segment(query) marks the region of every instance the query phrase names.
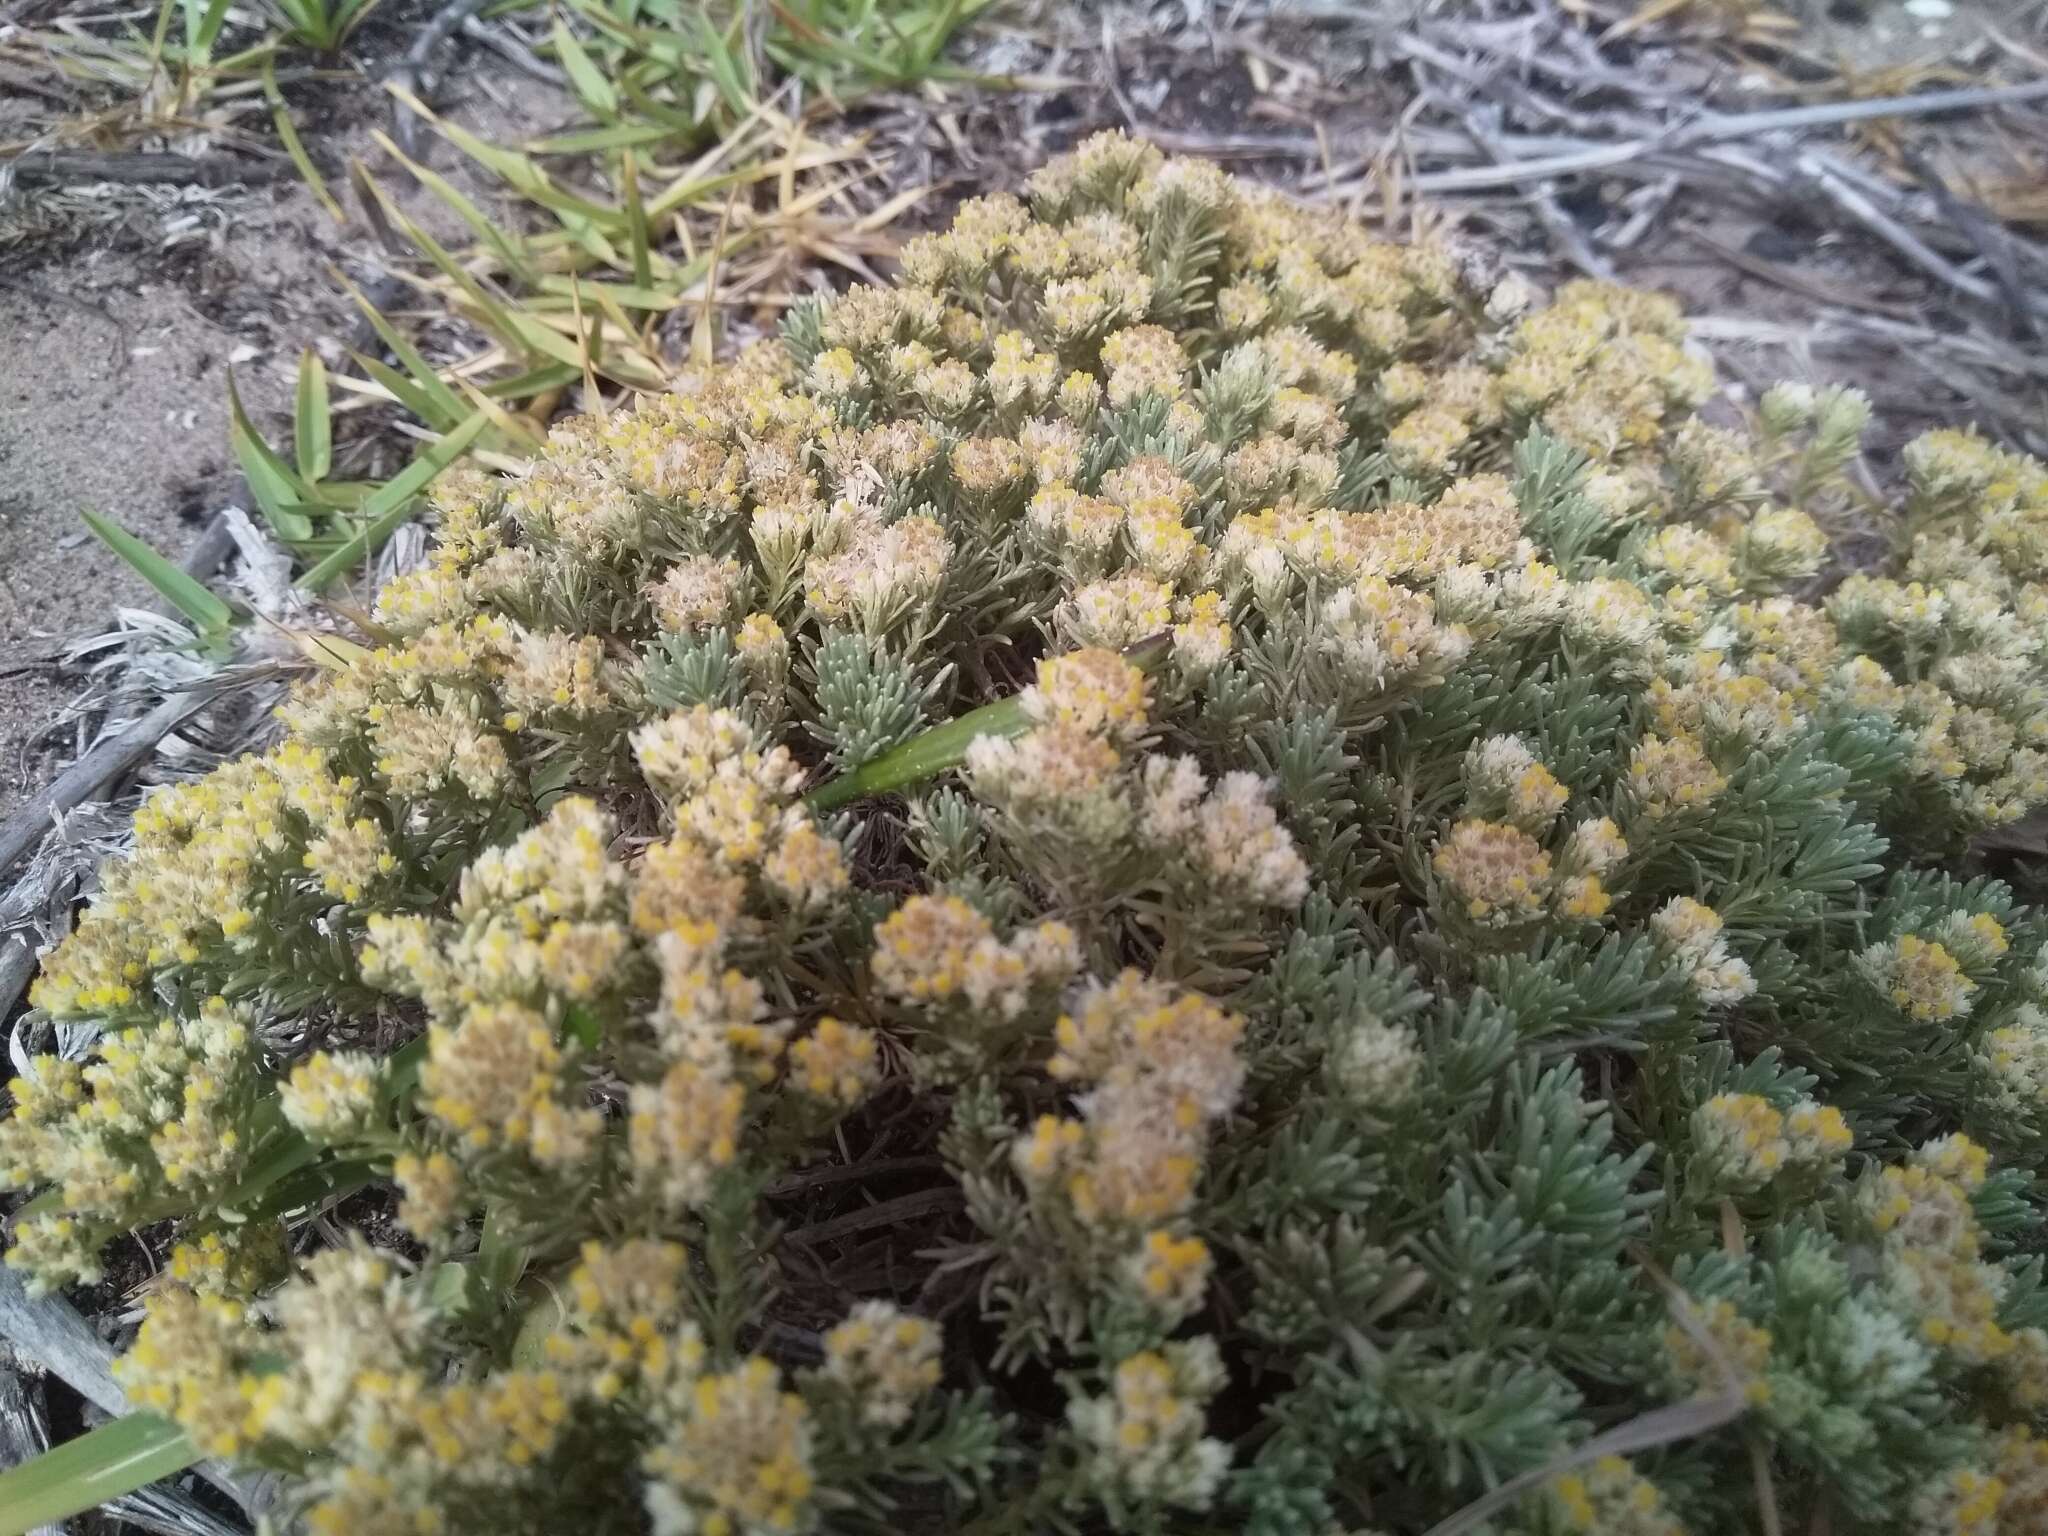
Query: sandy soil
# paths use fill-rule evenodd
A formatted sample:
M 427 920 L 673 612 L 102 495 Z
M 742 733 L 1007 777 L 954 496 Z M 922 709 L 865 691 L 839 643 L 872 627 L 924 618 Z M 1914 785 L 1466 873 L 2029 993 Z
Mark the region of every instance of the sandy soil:
M 356 313 L 328 271 L 339 264 L 360 284 L 369 274 L 361 227 L 341 230 L 302 186 L 289 182 L 272 188 L 170 197 L 112 188 L 103 195 L 123 204 L 121 214 L 58 245 L 28 244 L 0 254 L 0 816 L 5 816 L 79 753 L 97 722 L 76 717 L 79 677 L 60 663 L 70 641 L 114 628 L 117 607 L 153 604 L 154 592 L 84 528 L 81 508 L 108 515 L 173 559 L 181 558 L 216 510 L 249 501 L 228 442 L 227 380 L 230 368 L 251 415 L 273 444 L 289 445 L 292 382 L 301 348 L 312 345 L 332 364 L 342 363 Z M 466 60 L 448 115 L 504 142 L 515 142 L 564 114 L 559 97 L 528 79 L 494 72 L 488 60 Z M 363 85 L 327 122 L 322 157 L 337 167 L 349 156 L 380 158 L 369 135 L 382 124 L 372 86 Z M 448 234 L 446 213 L 399 175 L 381 178 L 415 217 Z M 376 462 L 349 463 L 348 426 L 337 426 L 338 452 L 350 470 L 388 474 L 400 465 L 391 442 L 369 445 Z M 434 159 L 459 185 L 467 179 L 445 151 Z
M 77 514 L 86 507 L 109 516 L 165 552 L 180 554 L 215 507 L 235 497 L 238 483 L 227 452 L 223 360 L 239 340 L 196 312 L 184 294 L 158 283 L 137 283 L 117 266 L 105 273 L 54 273 L 0 289 L 0 619 L 0 814 L 76 753 L 81 744 L 64 708 L 76 689 L 54 666 L 69 638 L 112 627 L 117 606 L 147 603 L 151 590 L 86 531 Z M 281 392 L 259 375 L 249 381 L 260 401 Z

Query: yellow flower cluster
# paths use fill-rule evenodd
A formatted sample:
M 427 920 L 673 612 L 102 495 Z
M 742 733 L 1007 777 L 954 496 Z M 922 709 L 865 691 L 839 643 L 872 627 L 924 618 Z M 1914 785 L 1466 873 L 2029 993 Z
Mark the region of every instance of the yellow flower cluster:
M 1068 1418 L 1091 1453 L 1091 1476 L 1106 1490 L 1194 1510 L 1208 1507 L 1229 1466 L 1230 1452 L 1224 1442 L 1204 1436 L 1204 1404 L 1221 1388 L 1226 1375 L 1213 1339 L 1202 1336 L 1124 1359 L 1113 1370 L 1108 1395 L 1075 1397 L 1068 1405 Z
M 733 1536 L 782 1536 L 810 1528 L 813 1519 L 811 1449 L 808 1412 L 800 1398 L 783 1390 L 778 1372 L 769 1360 L 753 1356 L 731 1372 L 702 1376 L 686 1392 L 683 1411 L 666 1439 L 647 1454 L 644 1465 L 651 1478 L 646 1503 L 657 1536 L 684 1536 L 701 1531 L 729 1532 Z
M 1838 1167 L 1854 1138 L 1839 1110 L 1802 1098 L 1785 1111 L 1755 1094 L 1725 1093 L 1711 1098 L 1693 1112 L 1691 1127 L 1696 1156 L 1693 1168 L 1708 1193 L 1751 1193 L 1787 1174 L 1823 1175 Z
M 1242 771 L 1225 774 L 1212 785 L 1193 758 L 1151 755 L 1144 758 L 1139 774 L 1136 830 L 1161 857 L 1188 865 L 1192 878 L 1203 888 L 1235 900 L 1268 907 L 1291 908 L 1301 903 L 1309 887 L 1309 869 L 1269 800 L 1270 786 L 1257 775 Z
M 1483 925 L 1504 926 L 1539 918 L 1548 908 L 1553 873 L 1552 858 L 1532 836 L 1512 825 L 1473 819 L 1454 824 L 1432 857 L 1432 867 L 1467 919 Z
M 1007 1358 L 1068 1348 L 1070 1413 L 1044 1437 L 1049 1493 L 1012 1523 L 1154 1526 L 1219 1499 L 1231 1453 L 1204 1423 L 1230 1348 L 1279 1321 L 1266 1281 L 1296 1264 L 1301 1169 L 1372 1193 L 1356 1231 L 1446 1265 L 1449 1178 L 1490 1165 L 1526 1059 L 1470 1073 L 1459 1011 L 1482 983 L 1498 1014 L 1551 1010 L 1648 962 L 1738 1028 L 1696 1043 L 1609 996 L 1591 1010 L 1656 1053 L 1545 1131 L 1600 1127 L 1695 1206 L 1644 1231 L 1683 1250 L 1717 1201 L 1748 1221 L 1834 1180 L 1855 1136 L 1841 1112 L 1779 1086 L 1660 1103 L 1710 1050 L 1777 1044 L 1878 1143 L 1894 1125 L 1965 1125 L 2006 1154 L 2048 1123 L 2048 981 L 2013 983 L 2041 946 L 2034 917 L 1884 895 L 1865 876 L 1876 843 L 1950 845 L 2048 801 L 2048 471 L 1966 433 L 1911 444 L 1895 560 L 1812 600 L 1866 408 L 1853 391 L 1771 390 L 1754 434 L 1698 419 L 1715 381 L 1671 302 L 1600 283 L 1474 289 L 1471 264 L 1105 135 L 906 247 L 898 286 L 857 286 L 794 312 L 784 338 L 597 419 L 564 423 L 523 472 L 445 476 L 430 560 L 378 598 L 372 648 L 294 694 L 276 748 L 152 796 L 33 1001 L 100 1034 L 88 1061 L 42 1058 L 13 1085 L 0 1178 L 51 1197 L 19 1221 L 10 1260 L 45 1285 L 92 1277 L 111 1233 L 191 1211 L 123 1378 L 207 1451 L 298 1468 L 309 1530 L 476 1531 L 605 1469 L 621 1503 L 545 1517 L 737 1536 L 810 1530 L 873 1508 L 890 1437 L 951 1434 L 963 1466 L 903 1457 L 937 1500 L 1010 1463 L 940 1389 L 940 1330 L 871 1293 L 914 1294 L 893 1269 L 835 1327 L 784 1287 L 765 1222 L 892 1220 L 889 1190 L 777 1181 L 821 1155 L 882 1176 L 940 1159 L 959 1181 Z M 2029 1430 L 1955 1433 L 1983 1380 L 2004 1426 L 2039 1410 L 2048 1336 L 2018 1324 L 2020 1272 L 1988 1259 L 1985 1151 L 1949 1136 L 1809 1218 L 1816 1237 L 1855 1247 L 1853 1307 L 1907 1320 L 1963 1466 L 1926 1496 L 1931 1524 L 2028 1530 L 2048 1477 Z M 427 1263 L 343 1245 L 278 1287 L 274 1224 L 236 1225 L 254 1136 L 305 1136 L 328 1164 L 386 1166 Z M 1818 1347 L 1716 1271 L 1663 1343 L 1681 1389 L 1740 1379 L 1761 1410 Z M 800 800 L 808 781 L 997 701 L 952 787 L 823 820 Z M 1539 1496 L 1546 1528 L 1675 1533 L 1660 1491 L 1611 1458 L 1568 1471 Z M 1845 992 L 1883 1037 L 1938 1035 L 1955 1092 L 1873 1078 L 1826 1028 L 1827 959 L 1855 923 Z M 1319 1385 L 1268 1338 L 1257 1345 L 1275 1450 L 1230 1509 L 1254 1510 Z M 344 1042 L 424 1036 L 417 1075 L 352 1048 L 278 1060 L 257 1024 L 306 1016 Z M 1593 1159 L 1526 1241 L 1606 1231 Z M 1848 853 L 1816 884 L 1786 808 L 1808 800 Z M 1308 1222 L 1332 1294 L 1356 1281 L 1350 1216 Z M 1388 1418 L 1419 1527 L 1436 1474 Z M 1407 1299 L 1461 1352 L 1458 1285 Z M 1576 1380 L 1579 1360 L 1521 1317 L 1534 1368 Z M 1473 1303 L 1512 1311 L 1550 1282 L 1544 1260 Z M 1414 1123 L 1443 1103 L 1446 1158 L 1414 1155 Z M 822 1343 L 822 1366 L 785 1373 L 767 1356 Z M 1685 1477 L 1706 1487 L 1720 1450 L 1702 1444 Z M 548 1330 L 520 1310 L 542 1291 L 561 1316 Z M 931 1255 L 893 1228 L 878 1255 Z
M 97 1250 L 109 1232 L 148 1219 L 151 1206 L 167 1191 L 223 1191 L 231 1187 L 249 1152 L 242 1127 L 256 1089 L 249 1070 L 255 1049 L 244 1015 L 214 997 L 189 1021 L 168 1018 L 102 1036 L 94 1060 L 84 1066 L 56 1057 L 42 1057 L 33 1074 L 8 1083 L 16 1113 L 0 1123 L 0 1183 L 24 1190 L 50 1185 L 61 1199 L 61 1209 L 27 1214 L 16 1223 L 17 1266 L 31 1267 L 31 1282 L 43 1288 L 64 1280 L 94 1281 L 99 1273 Z
M 1953 953 L 1940 942 L 1907 933 L 1892 941 L 1872 946 L 1857 957 L 1857 965 L 1884 999 L 1913 1021 L 1942 1022 L 1968 1014 L 1977 986 Z
M 1073 976 L 1081 963 L 1076 935 L 1064 923 L 1046 922 L 1020 931 L 1007 941 L 998 939 L 988 919 L 958 896 L 918 896 L 906 902 L 876 927 L 873 973 L 886 995 L 928 1014 L 950 1010 L 970 1029 L 979 1017 L 1011 1021 L 1023 1012 L 1035 993 L 1057 988 Z
M 1560 832 L 1559 822 L 1570 793 L 1521 737 L 1501 735 L 1476 741 L 1466 750 L 1461 775 L 1464 815 L 1447 829 L 1429 861 L 1449 912 L 1473 927 L 1514 932 L 1550 917 L 1570 923 L 1596 923 L 1607 917 L 1614 900 L 1606 882 L 1626 860 L 1630 846 L 1611 817 L 1589 817 Z
M 792 1083 L 798 1090 L 824 1102 L 850 1107 L 863 1100 L 881 1077 L 879 1041 L 874 1032 L 827 1015 L 819 1019 L 812 1031 L 790 1046 Z
M 569 1329 L 549 1334 L 545 1350 L 550 1365 L 588 1378 L 590 1391 L 600 1400 L 610 1402 L 632 1389 L 657 1397 L 671 1396 L 699 1374 L 705 1353 L 700 1333 L 686 1315 L 687 1253 L 679 1243 L 631 1238 L 621 1243 L 586 1242 L 568 1279 Z
M 848 1318 L 825 1335 L 825 1376 L 847 1390 L 865 1422 L 890 1429 L 906 1423 L 921 1399 L 940 1383 L 942 1338 L 936 1325 L 903 1312 L 891 1302 L 871 1301 L 858 1304 Z
M 1565 1529 L 1580 1536 L 1685 1536 L 1684 1526 L 1669 1513 L 1660 1490 L 1620 1456 L 1601 1457 L 1583 1470 L 1565 1473 L 1553 1479 L 1546 1487 L 1548 1499 Z
M 1991 1097 L 2007 1112 L 2024 1119 L 2048 1115 L 2048 1015 L 2037 1004 L 2027 1003 L 2016 1009 L 2010 1022 L 1984 1034 L 1975 1054 L 1975 1065 L 1987 1081 Z
M 1772 1363 L 1773 1335 L 1745 1318 L 1733 1303 L 1722 1297 L 1708 1302 L 1686 1301 L 1687 1315 L 1666 1327 L 1663 1338 L 1666 1361 L 1679 1386 L 1691 1392 L 1718 1393 L 1731 1384 L 1738 1386 L 1751 1406 L 1769 1403 L 1774 1388 L 1768 1374 Z
M 195 963 L 209 950 L 244 951 L 262 940 L 258 911 L 299 891 L 307 879 L 340 899 L 354 901 L 395 863 L 382 828 L 362 814 L 358 780 L 333 772 L 327 752 L 289 741 L 267 754 L 242 758 L 196 782 L 157 789 L 135 814 L 133 852 L 103 869 L 99 894 L 70 937 L 45 964 L 30 994 L 33 1004 L 61 1017 L 114 1015 L 131 1010 L 147 992 L 146 980 L 156 971 Z
M 1756 992 L 1756 980 L 1747 962 L 1729 953 L 1720 914 L 1690 897 L 1673 897 L 1652 916 L 1649 925 L 1672 965 L 1683 972 L 1702 1002 L 1712 1007 L 1737 1003 Z
M 1177 1236 L 1168 1229 L 1155 1229 L 1147 1233 L 1125 1262 L 1126 1277 L 1131 1289 L 1147 1307 L 1171 1325 L 1201 1309 L 1214 1263 L 1208 1245 L 1195 1236 Z
M 366 1130 L 379 1104 L 378 1089 L 383 1066 L 377 1058 L 355 1053 L 338 1054 L 321 1051 L 296 1067 L 278 1092 L 285 1119 L 314 1141 L 348 1143 Z
M 1055 1080 L 1087 1087 L 1080 1120 L 1043 1115 L 1012 1152 L 1016 1171 L 1034 1191 L 1062 1196 L 1083 1225 L 1108 1230 L 1161 1223 L 1181 1214 L 1194 1197 L 1209 1128 L 1231 1110 L 1242 1086 L 1243 1067 L 1236 1050 L 1245 1021 L 1203 997 L 1126 970 L 1111 983 L 1088 982 L 1056 1026 L 1057 1049 L 1046 1068 Z
M 2016 1380 L 2025 1381 L 2041 1365 L 2048 1342 L 2038 1329 L 2015 1333 L 2000 1325 L 1999 1313 L 2009 1277 L 2001 1266 L 1983 1259 L 1983 1229 L 1971 1197 L 1986 1179 L 1990 1160 L 1984 1148 L 1958 1133 L 1933 1141 L 1916 1150 L 1907 1163 L 1885 1167 L 1861 1182 L 1861 1206 L 1882 1247 L 1882 1282 L 1894 1304 L 1928 1345 L 1968 1365 L 2003 1363 L 2012 1368 Z

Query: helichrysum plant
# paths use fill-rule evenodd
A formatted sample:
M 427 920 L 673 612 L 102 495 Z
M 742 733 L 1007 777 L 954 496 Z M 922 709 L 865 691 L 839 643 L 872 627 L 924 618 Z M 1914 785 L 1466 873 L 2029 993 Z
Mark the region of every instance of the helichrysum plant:
M 1853 390 L 1776 387 L 1740 429 L 1699 416 L 1716 384 L 1668 300 L 1611 286 L 1482 287 L 1438 244 L 1399 245 L 1123 137 L 1104 136 L 906 248 L 902 279 L 797 310 L 780 341 L 628 409 L 567 424 L 525 474 L 447 480 L 432 562 L 383 591 L 374 650 L 294 698 L 274 749 L 155 796 L 34 993 L 48 1014 L 104 1026 L 89 1062 L 42 1061 L 14 1086 L 0 1169 L 33 1192 L 8 1259 L 44 1287 L 94 1279 L 119 1234 L 168 1219 L 177 1243 L 120 1372 L 133 1402 L 176 1419 L 203 1453 L 283 1469 L 310 1532 L 1421 1532 L 1473 1505 L 1497 1533 L 1870 1532 L 2020 1535 L 2048 1530 L 2048 1311 L 2039 1169 L 2048 1155 L 2048 923 L 1993 880 L 1950 874 L 1972 838 L 2048 800 L 2048 471 L 1970 434 L 1938 431 L 1910 446 L 1895 504 L 1870 506 L 1845 478 L 1867 411 Z M 1893 558 L 1840 579 L 1828 532 L 1875 522 Z M 334 1190 L 357 1190 L 316 1232 L 279 1219 Z

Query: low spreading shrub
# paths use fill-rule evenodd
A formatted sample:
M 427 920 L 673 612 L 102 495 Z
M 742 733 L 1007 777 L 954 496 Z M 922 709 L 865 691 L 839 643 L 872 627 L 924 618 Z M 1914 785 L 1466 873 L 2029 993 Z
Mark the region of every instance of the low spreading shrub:
M 1547 306 L 1429 241 L 1406 246 L 1112 135 L 907 247 L 901 280 L 798 310 L 781 340 L 627 411 L 571 422 L 522 476 L 450 475 L 431 563 L 383 591 L 371 648 L 294 696 L 277 746 L 154 797 L 33 996 L 51 1016 L 105 1023 L 90 1062 L 37 1061 L 0 1136 L 5 1178 L 34 1191 L 8 1259 L 47 1286 L 94 1279 L 120 1233 L 171 1220 L 177 1241 L 120 1375 L 135 1404 L 175 1418 L 201 1452 L 286 1470 L 312 1532 L 1422 1531 L 1472 1505 L 1501 1532 L 2048 1530 L 2048 1294 L 2038 1170 L 2048 1149 L 2048 921 L 1963 865 L 1971 838 L 2048 798 L 2048 472 L 1968 434 L 1936 432 L 1907 448 L 1899 497 L 1880 504 L 1846 477 L 1868 412 L 1853 390 L 1775 387 L 1746 426 L 1709 424 L 1715 378 L 1662 297 L 1574 282 Z M 1844 578 L 1831 547 L 1885 556 Z

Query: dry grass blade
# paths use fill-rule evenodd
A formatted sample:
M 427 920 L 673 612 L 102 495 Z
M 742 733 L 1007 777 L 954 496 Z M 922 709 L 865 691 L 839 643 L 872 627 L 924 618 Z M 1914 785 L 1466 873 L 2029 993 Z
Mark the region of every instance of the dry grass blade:
M 1748 1384 L 1720 1344 L 1701 1323 L 1690 1301 L 1647 1255 L 1638 1255 L 1638 1262 L 1666 1298 L 1674 1324 L 1721 1374 L 1717 1389 L 1682 1402 L 1643 1412 L 1541 1465 L 1508 1480 L 1431 1528 L 1425 1536 L 1464 1536 L 1532 1490 L 1543 1487 L 1557 1477 L 1610 1456 L 1625 1456 L 1705 1435 L 1737 1420 L 1749 1405 Z

